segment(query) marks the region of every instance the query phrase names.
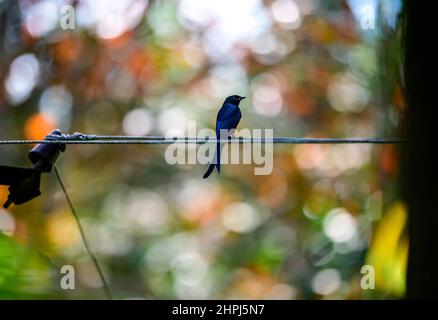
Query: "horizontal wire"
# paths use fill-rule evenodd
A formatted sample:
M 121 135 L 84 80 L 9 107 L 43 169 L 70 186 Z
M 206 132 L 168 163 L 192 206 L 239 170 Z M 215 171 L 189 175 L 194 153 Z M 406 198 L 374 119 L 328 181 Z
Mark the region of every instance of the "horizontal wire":
M 194 144 L 217 143 L 263 143 L 286 144 L 394 144 L 405 143 L 406 140 L 398 138 L 303 138 L 285 137 L 263 138 L 246 138 L 242 137 L 227 139 L 219 139 L 204 137 L 205 138 L 193 137 L 180 137 L 170 138 L 159 136 L 114 136 L 82 135 L 79 137 L 74 137 L 74 135 L 65 135 L 57 137 L 54 135 L 50 135 L 44 140 L 0 140 L 0 145 L 17 144 L 97 144 L 163 144 L 186 143 Z

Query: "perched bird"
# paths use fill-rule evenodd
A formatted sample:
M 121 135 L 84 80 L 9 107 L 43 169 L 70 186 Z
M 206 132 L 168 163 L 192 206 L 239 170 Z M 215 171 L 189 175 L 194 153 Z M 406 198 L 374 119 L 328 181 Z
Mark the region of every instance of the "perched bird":
M 221 137 L 221 129 L 224 130 L 225 129 L 229 131 L 236 128 L 240 120 L 242 115 L 239 106 L 240 101 L 245 98 L 238 95 L 233 95 L 226 98 L 221 108 L 218 113 L 216 123 L 216 136 L 217 140 L 224 139 L 228 138 L 228 136 Z M 207 171 L 202 178 L 206 179 L 213 171 L 215 167 L 220 175 L 221 144 L 218 140 L 215 155 L 212 162 L 211 162 Z

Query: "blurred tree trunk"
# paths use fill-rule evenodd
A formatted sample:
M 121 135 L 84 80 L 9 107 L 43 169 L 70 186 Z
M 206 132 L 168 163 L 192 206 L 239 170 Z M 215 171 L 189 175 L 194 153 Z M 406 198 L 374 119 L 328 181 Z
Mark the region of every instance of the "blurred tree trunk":
M 408 229 L 410 242 L 407 282 L 407 299 L 419 299 L 436 297 L 438 290 L 438 271 L 436 265 L 438 261 L 438 250 L 436 246 L 438 242 L 438 199 L 435 175 L 437 168 L 437 163 L 431 160 L 435 158 L 437 143 L 433 141 L 436 135 L 433 128 L 438 125 L 432 111 L 438 108 L 434 96 L 438 93 L 435 69 L 438 62 L 436 52 L 436 38 L 434 34 L 436 21 L 435 12 L 427 2 L 415 0 L 406 0 L 405 7 L 406 20 L 404 40 L 405 52 L 404 66 L 407 104 L 407 133 L 408 143 L 404 149 L 402 163 L 404 176 L 402 180 L 405 199 L 408 205 L 409 215 Z

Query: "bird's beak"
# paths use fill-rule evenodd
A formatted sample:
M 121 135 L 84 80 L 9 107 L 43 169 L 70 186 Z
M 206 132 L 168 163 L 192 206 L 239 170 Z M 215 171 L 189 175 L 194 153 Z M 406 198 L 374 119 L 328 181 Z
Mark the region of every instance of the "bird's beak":
M 240 97 L 240 101 L 241 100 L 245 99 L 245 97 Z

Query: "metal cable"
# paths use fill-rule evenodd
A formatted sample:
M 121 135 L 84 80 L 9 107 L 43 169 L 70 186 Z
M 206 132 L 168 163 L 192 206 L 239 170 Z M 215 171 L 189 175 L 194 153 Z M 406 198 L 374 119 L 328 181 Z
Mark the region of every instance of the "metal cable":
M 160 144 L 189 143 L 200 144 L 221 142 L 222 143 L 263 143 L 286 144 L 394 144 L 405 143 L 406 140 L 399 138 L 306 138 L 284 137 L 262 138 L 255 138 L 235 137 L 227 139 L 219 139 L 208 137 L 176 137 L 172 138 L 160 136 L 133 136 L 111 135 L 91 135 L 79 133 L 71 134 L 48 134 L 44 140 L 0 140 L 0 145 L 15 144 L 50 144 L 54 143 L 67 144 Z

